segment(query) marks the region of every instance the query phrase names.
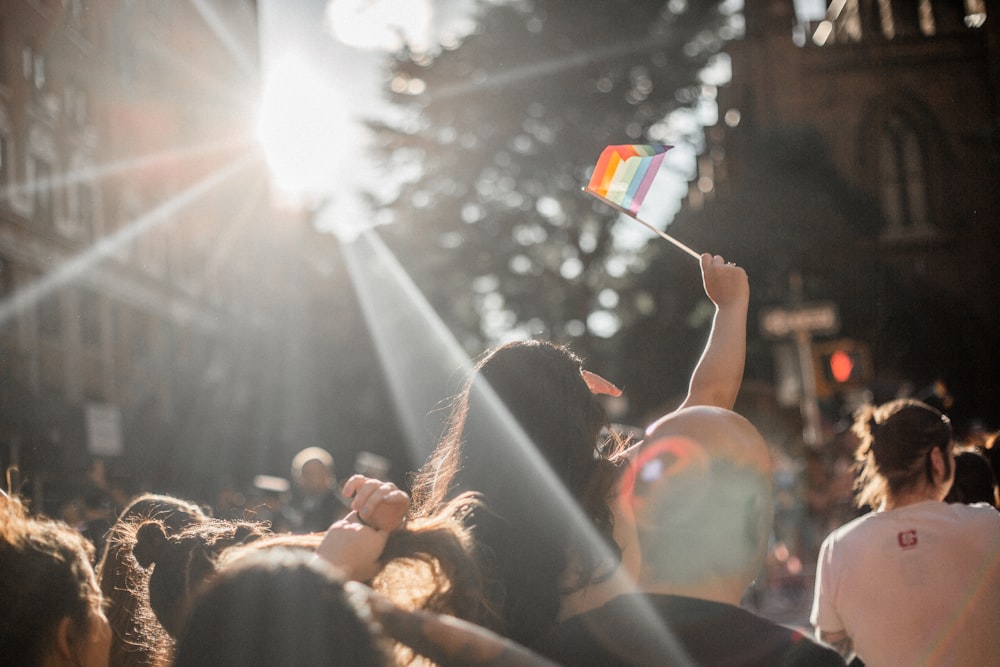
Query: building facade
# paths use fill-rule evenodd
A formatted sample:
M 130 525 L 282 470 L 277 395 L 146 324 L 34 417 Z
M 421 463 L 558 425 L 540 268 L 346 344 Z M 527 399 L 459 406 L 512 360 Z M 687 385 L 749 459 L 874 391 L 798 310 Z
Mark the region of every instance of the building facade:
M 289 448 L 316 443 L 316 418 L 325 409 L 308 398 L 323 374 L 323 365 L 310 357 L 319 336 L 306 322 L 324 288 L 316 272 L 302 260 L 302 248 L 334 243 L 316 238 L 300 215 L 280 214 L 271 203 L 268 172 L 252 136 L 260 85 L 257 12 L 253 0 L 208 4 L 125 0 L 13 0 L 0 6 L 0 463 L 24 493 L 50 512 L 86 484 L 124 480 L 132 490 L 171 490 L 191 496 L 218 484 L 220 475 L 235 476 L 234 482 L 256 472 L 281 474 Z
M 797 16 L 793 0 L 768 0 L 744 5 L 745 35 L 729 44 L 733 79 L 718 91 L 719 123 L 706 132 L 706 147 L 677 227 L 696 238 L 718 224 L 727 231 L 712 238 L 753 269 L 755 310 L 796 300 L 835 299 L 841 311 L 840 334 L 870 345 L 875 399 L 906 393 L 926 397 L 927 389 L 941 379 L 955 395 L 956 416 L 1000 428 L 1000 417 L 989 396 L 997 391 L 999 367 L 995 306 L 1000 297 L 995 267 L 1000 255 L 1000 228 L 997 223 L 1000 164 L 1000 37 L 997 3 L 980 0 L 922 0 L 918 2 L 843 0 L 827 3 L 825 16 Z M 771 348 L 751 321 L 751 355 L 769 356 Z

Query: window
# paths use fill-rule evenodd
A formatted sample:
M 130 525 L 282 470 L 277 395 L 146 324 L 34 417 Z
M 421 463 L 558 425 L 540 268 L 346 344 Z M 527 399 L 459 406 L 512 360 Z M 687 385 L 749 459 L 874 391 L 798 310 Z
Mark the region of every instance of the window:
M 43 298 L 38 302 L 36 312 L 37 320 L 40 382 L 43 389 L 58 393 L 63 392 L 65 377 L 64 373 L 65 353 L 62 343 L 63 320 L 62 305 L 62 296 L 58 293 L 54 293 Z
M 44 55 L 39 54 L 35 54 L 34 58 L 33 77 L 33 82 L 36 88 L 40 90 L 45 87 L 46 79 L 46 68 Z
M 108 397 L 105 384 L 103 340 L 104 336 L 103 299 L 98 293 L 88 289 L 80 289 L 78 293 L 78 302 L 80 325 L 81 353 L 80 358 L 83 395 L 90 400 L 103 400 Z
M 34 53 L 30 46 L 25 46 L 22 50 L 22 75 L 25 80 L 31 82 L 33 79 Z
M 6 191 L 10 184 L 9 173 L 9 165 L 8 152 L 9 142 L 6 135 L 0 133 L 0 191 Z M 0 201 L 6 200 L 6 196 L 0 197 Z
M 53 222 L 52 169 L 51 165 L 46 161 L 36 156 L 32 159 L 34 168 L 32 186 L 34 201 L 34 218 L 36 222 L 50 226 Z
M 892 114 L 884 121 L 878 141 L 877 153 L 880 202 L 888 224 L 885 234 L 890 237 L 925 235 L 930 233 L 926 171 L 923 148 L 915 130 L 898 114 Z
M 0 302 L 5 303 L 12 297 L 15 288 L 14 283 L 12 263 L 7 258 L 0 257 Z M 4 312 L 0 317 L 0 341 L 9 336 L 12 341 L 16 331 L 16 316 L 11 312 Z
M 86 348 L 99 348 L 103 338 L 103 332 L 101 312 L 101 301 L 98 294 L 89 290 L 79 290 L 79 300 L 81 335 L 81 341 Z
M 38 331 L 40 337 L 50 339 L 59 339 L 62 331 L 62 319 L 61 300 L 58 293 L 44 297 L 40 300 L 37 307 Z

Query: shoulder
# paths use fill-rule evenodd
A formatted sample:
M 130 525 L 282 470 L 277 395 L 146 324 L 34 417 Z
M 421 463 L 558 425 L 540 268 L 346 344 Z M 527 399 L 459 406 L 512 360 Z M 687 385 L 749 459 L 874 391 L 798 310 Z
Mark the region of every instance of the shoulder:
M 836 544 L 845 542 L 849 543 L 855 540 L 864 539 L 860 537 L 870 530 L 877 522 L 878 513 L 874 512 L 868 512 L 844 524 L 830 532 L 823 541 L 822 546 L 823 551 L 831 548 Z
M 981 502 L 972 504 L 956 503 L 944 503 L 952 513 L 959 517 L 981 521 L 985 524 L 992 524 L 1000 526 L 1000 511 L 987 503 Z
M 973 534 L 980 533 L 985 537 L 991 535 L 1000 535 L 1000 512 L 990 505 L 985 503 L 968 504 L 930 501 L 885 513 L 887 514 L 898 514 L 900 518 L 910 521 L 924 520 L 939 523 L 944 529 Z
M 804 629 L 785 626 L 747 610 L 741 610 L 744 618 L 743 624 L 746 629 L 753 630 L 753 635 L 747 638 L 747 651 L 761 650 L 767 658 L 760 663 L 779 664 L 788 667 L 844 667 L 845 661 L 837 651 L 817 641 Z

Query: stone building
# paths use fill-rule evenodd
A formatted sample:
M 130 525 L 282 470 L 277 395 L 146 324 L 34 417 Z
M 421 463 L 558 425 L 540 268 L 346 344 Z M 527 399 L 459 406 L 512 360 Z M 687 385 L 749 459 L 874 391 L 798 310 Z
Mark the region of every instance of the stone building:
M 985 0 L 930 0 L 912 1 L 840 0 L 826 3 L 826 13 L 811 17 L 795 11 L 810 4 L 787 0 L 769 0 L 744 4 L 745 34 L 727 46 L 732 62 L 732 82 L 718 89 L 719 123 L 707 131 L 705 148 L 683 212 L 673 224 L 683 238 L 704 238 L 750 267 L 754 286 L 750 362 L 770 359 L 771 345 L 761 341 L 753 315 L 765 306 L 789 303 L 791 298 L 832 299 L 839 304 L 842 322 L 839 334 L 870 346 L 875 370 L 872 388 L 877 401 L 903 392 L 927 398 L 932 387 L 948 386 L 955 414 L 967 425 L 979 420 L 1000 428 L 995 396 L 1000 387 L 996 303 L 1000 303 L 996 266 L 1000 255 L 1000 228 L 997 224 L 1000 109 L 1000 7 Z M 799 292 L 790 296 L 790 276 Z

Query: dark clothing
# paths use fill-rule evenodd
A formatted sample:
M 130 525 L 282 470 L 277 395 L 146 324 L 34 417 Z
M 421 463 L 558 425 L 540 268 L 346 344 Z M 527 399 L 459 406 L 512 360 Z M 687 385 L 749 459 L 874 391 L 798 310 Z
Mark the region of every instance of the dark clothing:
M 533 647 L 538 652 L 562 664 L 577 667 L 653 666 L 684 665 L 723 667 L 844 667 L 845 663 L 837 652 L 814 641 L 800 632 L 780 625 L 736 606 L 681 596 L 667 595 L 621 595 L 601 607 L 566 620 L 545 634 Z M 664 625 L 657 628 L 641 620 L 640 610 L 645 600 Z M 664 626 L 673 632 L 673 641 Z
M 350 512 L 350 508 L 337 491 L 332 490 L 320 496 L 309 496 L 302 498 L 297 508 L 301 515 L 297 532 L 325 532 L 331 524 L 342 518 Z

